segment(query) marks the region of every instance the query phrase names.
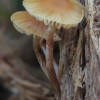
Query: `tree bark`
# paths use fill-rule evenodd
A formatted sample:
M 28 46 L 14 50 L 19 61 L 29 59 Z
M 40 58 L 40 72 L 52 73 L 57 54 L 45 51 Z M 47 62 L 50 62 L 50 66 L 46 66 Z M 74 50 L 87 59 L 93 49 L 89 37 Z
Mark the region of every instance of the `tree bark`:
M 86 87 L 86 100 L 100 100 L 100 1 L 98 0 L 87 0 L 86 3 L 87 11 L 86 15 L 87 21 L 87 26 L 85 30 L 86 42 L 85 48 L 86 50 L 86 62 L 87 60 L 86 66 L 86 70 L 85 74 L 86 78 L 85 77 Z
M 62 38 L 62 40 L 59 44 L 60 51 L 59 70 L 59 80 L 62 80 L 60 81 L 61 95 L 61 100 L 100 100 L 100 1 L 98 0 L 77 0 L 80 1 L 84 6 L 85 4 L 85 17 L 81 23 L 75 28 L 73 28 L 66 30 L 62 28 L 58 33 L 59 33 Z

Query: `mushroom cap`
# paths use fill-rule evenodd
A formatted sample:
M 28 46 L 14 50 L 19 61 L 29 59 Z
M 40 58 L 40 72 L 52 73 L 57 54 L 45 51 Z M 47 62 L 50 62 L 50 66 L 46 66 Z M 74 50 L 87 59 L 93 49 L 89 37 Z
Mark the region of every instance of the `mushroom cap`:
M 23 5 L 26 9 L 31 15 L 36 17 L 38 20 L 43 21 L 45 21 L 43 22 L 47 25 L 49 24 L 54 25 L 58 28 L 62 27 L 61 26 L 65 28 L 75 27 L 82 19 L 84 15 L 84 6 L 81 4 L 76 0 L 24 0 L 23 3 Z
M 44 39 L 47 39 L 47 35 L 46 35 L 48 28 L 48 26 L 43 23 L 44 22 L 39 21 L 34 17 L 33 17 L 26 11 L 21 11 L 14 13 L 11 17 L 11 22 L 12 20 L 13 24 L 17 31 L 22 32 L 20 33 L 24 33 L 28 35 L 35 35 Z M 56 34 L 54 34 L 54 41 L 59 41 L 62 39 Z

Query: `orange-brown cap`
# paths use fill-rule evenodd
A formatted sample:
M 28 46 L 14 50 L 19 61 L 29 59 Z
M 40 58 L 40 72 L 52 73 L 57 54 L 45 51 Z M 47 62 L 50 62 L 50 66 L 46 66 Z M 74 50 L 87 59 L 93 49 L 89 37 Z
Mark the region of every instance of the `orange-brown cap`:
M 46 26 L 43 22 L 39 21 L 34 17 L 33 17 L 26 11 L 21 11 L 14 13 L 11 17 L 11 21 L 13 22 L 14 26 L 18 31 L 22 33 L 26 33 L 28 35 L 32 35 L 32 34 L 42 38 L 45 39 L 47 39 L 47 35 L 46 34 L 48 27 L 49 26 Z M 56 33 L 54 36 L 54 41 L 60 41 L 61 39 Z
M 47 25 L 49 24 L 53 25 L 56 25 L 57 28 L 60 28 L 61 26 L 66 28 L 75 27 L 82 19 L 84 15 L 84 6 L 81 4 L 76 0 L 24 0 L 23 3 L 23 4 L 26 9 L 31 15 L 36 17 L 38 20 L 43 21 L 45 21 L 43 22 Z

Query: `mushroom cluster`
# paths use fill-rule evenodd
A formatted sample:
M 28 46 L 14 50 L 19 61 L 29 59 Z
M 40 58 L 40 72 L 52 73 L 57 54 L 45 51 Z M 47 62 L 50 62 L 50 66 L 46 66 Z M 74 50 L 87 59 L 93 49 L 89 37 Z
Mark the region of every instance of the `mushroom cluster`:
M 11 17 L 11 21 L 12 21 L 14 26 L 18 31 L 22 33 L 26 33 L 28 35 L 33 35 L 33 44 L 34 50 L 38 59 L 39 63 L 40 63 L 41 67 L 47 76 L 52 86 L 55 96 L 57 100 L 60 100 L 60 94 L 61 96 L 60 90 L 60 86 L 59 81 L 57 75 L 57 71 L 55 70 L 53 62 L 54 62 L 53 57 L 53 42 L 56 41 L 60 41 L 61 39 L 56 33 L 56 28 L 59 29 L 60 27 L 67 28 L 67 29 L 73 27 L 77 26 L 78 24 L 82 19 L 84 15 L 84 6 L 80 4 L 77 0 L 24 0 L 23 3 L 23 5 L 27 11 L 21 11 L 14 13 Z M 44 46 L 42 42 L 44 38 L 46 41 L 46 49 Z

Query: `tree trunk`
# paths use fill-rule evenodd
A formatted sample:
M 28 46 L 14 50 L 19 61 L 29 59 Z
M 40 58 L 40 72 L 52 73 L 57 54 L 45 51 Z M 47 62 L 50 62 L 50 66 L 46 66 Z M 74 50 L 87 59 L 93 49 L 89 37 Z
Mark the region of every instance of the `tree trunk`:
M 59 43 L 60 51 L 59 71 L 60 86 L 61 90 L 61 100 L 100 100 L 100 86 L 99 88 L 100 82 L 100 41 L 100 0 L 79 0 L 84 6 L 85 4 L 85 17 L 81 23 L 75 28 L 73 28 L 66 30 L 62 28 L 59 32 L 60 36 L 62 37 L 62 41 Z

